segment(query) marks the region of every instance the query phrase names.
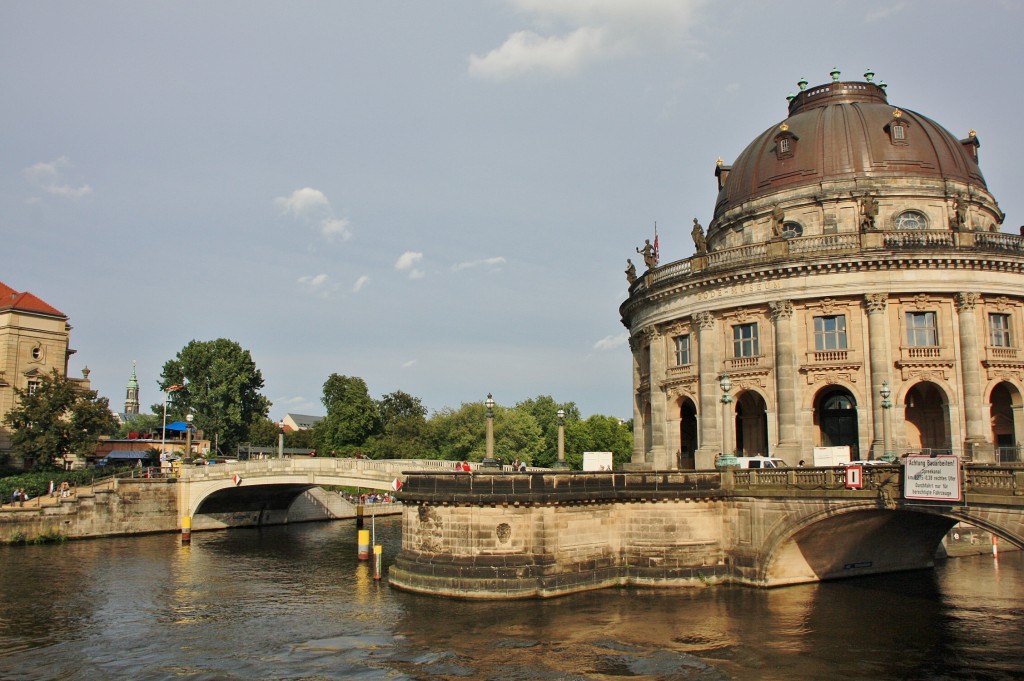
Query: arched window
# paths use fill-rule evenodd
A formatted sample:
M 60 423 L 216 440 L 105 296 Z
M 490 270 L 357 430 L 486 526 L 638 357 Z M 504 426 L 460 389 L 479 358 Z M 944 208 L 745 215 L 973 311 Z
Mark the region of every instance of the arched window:
M 848 395 L 842 394 L 833 394 L 827 398 L 823 406 L 824 411 L 851 410 L 854 408 L 854 404 L 852 400 Z
M 889 136 L 891 145 L 907 145 L 909 133 L 909 121 L 904 118 L 902 110 L 896 109 L 893 113 L 893 118 L 883 127 Z
M 803 228 L 801 224 L 797 222 L 791 221 L 785 221 L 783 227 L 783 232 L 793 232 L 797 236 L 802 236 Z
M 921 230 L 929 228 L 926 216 L 921 212 L 913 210 L 909 210 L 902 213 L 896 217 L 895 224 L 895 229 L 908 230 Z

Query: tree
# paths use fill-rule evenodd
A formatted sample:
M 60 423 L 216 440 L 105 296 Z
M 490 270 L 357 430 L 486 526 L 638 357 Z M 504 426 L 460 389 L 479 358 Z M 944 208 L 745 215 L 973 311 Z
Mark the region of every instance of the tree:
M 42 376 L 32 390 L 14 389 L 18 405 L 4 417 L 4 423 L 12 429 L 12 446 L 24 459 L 51 465 L 94 452 L 98 435 L 114 434 L 118 427 L 117 420 L 110 411 L 108 399 L 100 397 L 92 390 L 82 390 L 55 369 L 48 375 Z
M 430 439 L 439 458 L 453 460 L 481 461 L 486 456 L 486 407 L 482 401 L 462 405 L 459 410 L 445 409 L 437 413 L 430 421 L 431 430 Z M 507 463 L 517 458 L 528 463 L 534 463 L 543 449 L 541 431 L 532 415 L 523 410 L 509 409 L 496 405 L 494 409 L 494 456 Z
M 264 417 L 256 420 L 250 425 L 247 435 L 247 443 L 254 446 L 276 446 L 278 443 L 278 437 L 280 432 L 280 428 L 277 423 L 268 418 Z
M 319 453 L 324 455 L 337 454 L 347 454 L 363 446 L 372 435 L 379 433 L 380 423 L 380 416 L 377 402 L 370 397 L 365 381 L 358 377 L 350 377 L 334 373 L 330 375 L 324 384 L 322 401 L 327 411 L 325 418 L 314 426 L 314 439 Z
M 211 341 L 191 341 L 171 360 L 165 363 L 160 380 L 160 389 L 165 391 L 175 385 L 184 386 L 174 393 L 175 397 L 167 406 L 169 419 L 183 420 L 187 413 L 193 414 L 195 427 L 203 430 L 208 437 L 216 437 L 221 447 L 229 452 L 246 439 L 250 426 L 267 415 L 271 402 L 258 391 L 264 386 L 264 381 L 249 352 L 233 341 L 224 338 Z
M 558 409 L 564 410 L 564 417 L 567 429 L 573 423 L 578 422 L 581 417 L 579 409 L 574 402 L 558 403 L 549 395 L 542 395 L 517 403 L 513 409 L 530 414 L 534 419 L 541 430 L 543 435 L 543 446 L 537 457 L 532 463 L 541 466 L 551 466 L 557 459 Z
M 429 427 L 426 418 L 427 411 L 420 399 L 401 391 L 396 391 L 382 397 L 377 403 L 380 416 L 380 435 L 370 439 L 366 444 L 372 458 L 410 459 L 415 458 L 432 458 L 428 435 Z
M 159 430 L 161 426 L 161 418 L 153 414 L 146 414 L 140 413 L 127 416 L 125 422 L 120 425 L 117 433 L 118 437 L 124 438 L 128 438 L 130 433 L 152 433 Z
M 592 415 L 584 421 L 575 421 L 566 425 L 566 460 L 574 468 L 582 468 L 583 451 L 609 451 L 613 453 L 613 466 L 618 467 L 632 459 L 633 436 L 631 423 L 624 423 L 614 416 Z

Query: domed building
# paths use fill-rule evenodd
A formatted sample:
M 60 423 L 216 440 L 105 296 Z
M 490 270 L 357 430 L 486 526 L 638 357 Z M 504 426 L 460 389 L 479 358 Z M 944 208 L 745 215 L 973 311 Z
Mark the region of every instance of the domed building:
M 961 140 L 924 115 L 889 103 L 885 85 L 866 72 L 864 82 L 842 81 L 834 70 L 831 82 L 790 95 L 788 117 L 754 139 L 731 165 L 717 163 L 718 198 L 706 233 L 695 218 L 692 234 L 696 252 L 691 258 L 653 267 L 633 282 L 620 311 L 633 354 L 635 466 L 661 469 L 713 467 L 717 453 L 765 454 L 810 464 L 815 447 L 848 447 L 853 460 L 924 451 L 959 454 L 972 461 L 1015 460 L 1024 432 L 1024 237 L 999 231 L 1004 218 L 979 169 L 979 140 L 973 130 Z

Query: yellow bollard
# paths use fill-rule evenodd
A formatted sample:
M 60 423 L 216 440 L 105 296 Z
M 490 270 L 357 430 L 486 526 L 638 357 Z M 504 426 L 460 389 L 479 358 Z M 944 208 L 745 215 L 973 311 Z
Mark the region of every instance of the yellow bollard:
M 382 545 L 374 545 L 373 549 L 375 561 L 374 570 L 374 579 L 379 581 L 382 577 Z
M 190 545 L 191 537 L 191 530 L 192 520 L 191 516 L 184 516 L 182 519 L 182 530 L 181 541 L 182 545 Z
M 358 560 L 369 560 L 370 531 L 366 530 L 358 530 L 357 534 L 358 536 L 357 540 L 358 548 Z
M 356 529 L 362 529 L 364 525 L 364 508 L 363 504 L 356 504 Z

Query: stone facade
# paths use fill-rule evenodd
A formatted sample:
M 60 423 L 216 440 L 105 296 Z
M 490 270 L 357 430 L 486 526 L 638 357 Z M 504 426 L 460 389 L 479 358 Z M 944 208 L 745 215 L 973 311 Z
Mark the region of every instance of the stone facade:
M 977 167 L 979 141 L 974 131 L 960 141 L 925 116 L 890 105 L 883 89 L 870 82 L 836 82 L 801 92 L 790 102 L 790 116 L 755 139 L 732 166 L 717 164 L 719 195 L 705 241 L 693 257 L 649 270 L 634 283 L 620 311 L 632 348 L 635 439 L 632 467 L 660 469 L 711 469 L 718 453 L 778 455 L 792 465 L 811 460 L 814 447 L 848 446 L 853 459 L 870 459 L 922 450 L 953 452 L 975 461 L 1019 460 L 1024 425 L 1024 237 L 998 231 L 1004 217 Z
M 76 351 L 69 348 L 70 326 L 66 315 L 29 292 L 19 292 L 0 282 L 0 421 L 16 404 L 15 389 L 26 390 L 42 377 L 55 369 L 62 375 L 67 376 L 68 357 Z M 0 424 L 0 455 L 9 454 L 11 449 L 10 432 Z M 73 379 L 82 389 L 90 389 L 87 368 L 82 379 Z M 32 462 L 11 461 L 16 465 L 32 464 Z

